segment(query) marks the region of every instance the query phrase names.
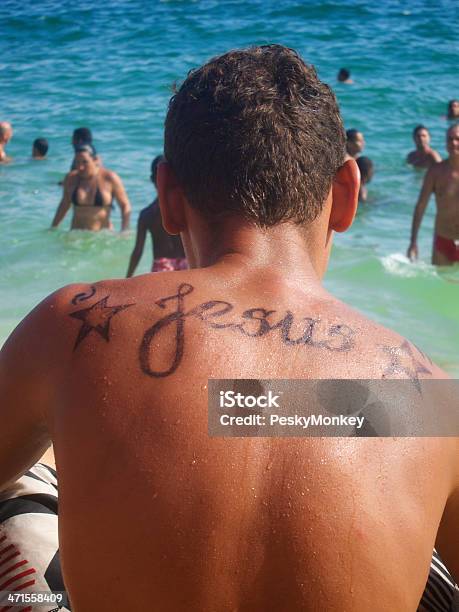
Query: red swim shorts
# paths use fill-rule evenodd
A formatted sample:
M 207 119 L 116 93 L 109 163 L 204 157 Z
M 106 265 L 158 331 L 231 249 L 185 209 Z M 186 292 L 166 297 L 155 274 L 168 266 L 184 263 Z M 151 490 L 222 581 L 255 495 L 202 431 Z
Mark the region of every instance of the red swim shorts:
M 452 262 L 459 262 L 459 241 L 455 241 L 451 239 L 446 238 L 439 235 L 435 235 L 434 242 L 434 247 L 437 251 L 441 253 L 446 257 Z

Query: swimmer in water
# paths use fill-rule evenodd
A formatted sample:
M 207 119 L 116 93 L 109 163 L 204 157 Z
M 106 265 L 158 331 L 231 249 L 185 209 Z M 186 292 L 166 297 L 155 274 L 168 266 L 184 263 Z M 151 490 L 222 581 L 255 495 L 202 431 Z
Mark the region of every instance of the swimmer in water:
M 346 131 L 346 151 L 349 157 L 353 159 L 357 159 L 360 154 L 362 153 L 365 146 L 365 142 L 364 138 L 363 133 L 355 129 L 350 129 Z
M 453 99 L 449 101 L 447 111 L 447 119 L 451 121 L 454 121 L 459 120 L 459 100 L 455 99 Z
M 338 73 L 337 78 L 338 82 L 340 82 L 346 84 L 353 84 L 354 82 L 351 77 L 351 74 L 349 70 L 345 68 L 341 68 Z
M 419 125 L 414 128 L 412 135 L 416 148 L 407 155 L 406 162 L 416 168 L 429 168 L 433 165 L 441 161 L 441 157 L 438 152 L 431 148 L 430 147 L 430 135 L 428 130 L 424 125 Z
M 420 226 L 431 195 L 435 193 L 437 211 L 436 212 L 432 261 L 433 265 L 451 265 L 459 260 L 459 124 L 454 124 L 446 131 L 446 145 L 449 157 L 443 161 L 430 167 L 425 176 L 423 185 L 414 212 L 412 224 L 411 241 L 407 253 L 408 258 L 413 262 L 418 256 L 417 238 Z
M 52 227 L 57 227 L 64 218 L 71 206 L 73 205 L 73 214 L 71 229 L 81 229 L 95 231 L 113 228 L 109 218 L 113 207 L 113 201 L 117 200 L 120 207 L 122 216 L 121 231 L 129 229 L 131 206 L 122 182 L 119 176 L 114 172 L 101 167 L 96 163 L 97 155 L 93 146 L 87 144 L 76 147 L 75 154 L 76 169 L 68 173 L 64 181 L 63 196 L 59 205 L 52 223 Z
M 5 148 L 11 139 L 13 134 L 13 130 L 11 124 L 5 121 L 6 122 L 0 122 L 0 163 L 8 163 L 11 161 L 11 157 L 8 156 L 5 151 Z
M 46 157 L 49 147 L 48 141 L 44 138 L 38 138 L 33 142 L 32 151 L 32 158 L 35 160 L 42 160 L 46 159 Z
M 366 185 L 372 180 L 374 173 L 374 164 L 370 158 L 362 156 L 357 158 L 356 162 L 359 168 L 360 172 L 360 185 L 359 194 L 358 198 L 360 202 L 366 202 L 368 197 L 368 193 Z

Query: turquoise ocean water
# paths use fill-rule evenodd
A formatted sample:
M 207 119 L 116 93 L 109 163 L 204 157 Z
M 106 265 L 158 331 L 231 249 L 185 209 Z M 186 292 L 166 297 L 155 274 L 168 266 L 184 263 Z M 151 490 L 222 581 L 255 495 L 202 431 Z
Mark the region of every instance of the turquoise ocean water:
M 348 234 L 337 236 L 326 285 L 342 299 L 410 338 L 451 374 L 459 378 L 459 267 L 437 271 L 430 264 L 434 202 L 430 205 L 420 233 L 421 261 L 411 266 L 404 257 L 408 243 L 412 212 L 423 175 L 404 166 L 405 154 L 412 148 L 411 129 L 423 122 L 432 132 L 432 145 L 445 156 L 444 138 L 446 101 L 459 95 L 457 76 L 459 5 L 455 0 L 301 2 L 293 0 L 205 1 L 108 0 L 104 2 L 59 0 L 2 0 L 0 7 L 0 63 L 1 91 L 0 120 L 11 120 L 16 131 L 8 149 L 15 163 L 0 168 L 0 343 L 39 300 L 58 287 L 71 282 L 124 276 L 134 237 L 107 233 L 68 232 L 68 219 L 58 231 L 47 231 L 61 194 L 57 183 L 68 169 L 72 156 L 70 140 L 74 127 L 89 126 L 105 165 L 121 175 L 132 203 L 134 225 L 139 211 L 153 199 L 148 167 L 153 156 L 161 152 L 164 115 L 173 82 L 182 80 L 189 69 L 230 48 L 277 42 L 296 48 L 308 62 L 315 64 L 321 78 L 335 87 L 347 127 L 363 130 L 367 143 L 366 154 L 375 161 L 376 175 L 369 188 L 370 203 L 362 209 Z M 41 162 L 30 161 L 31 142 L 42 135 L 50 141 L 49 160 Z M 355 80 L 354 86 L 336 85 L 336 72 L 342 66 L 349 67 Z M 152 261 L 149 247 L 137 272 L 147 272 Z M 119 227 L 119 211 L 113 219 Z

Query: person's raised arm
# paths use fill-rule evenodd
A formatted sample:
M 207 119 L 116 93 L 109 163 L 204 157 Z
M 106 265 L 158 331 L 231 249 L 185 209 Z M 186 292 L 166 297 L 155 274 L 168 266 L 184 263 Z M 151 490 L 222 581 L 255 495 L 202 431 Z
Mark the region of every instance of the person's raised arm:
M 122 182 L 119 176 L 113 173 L 113 194 L 119 205 L 121 210 L 122 219 L 121 228 L 121 232 L 129 229 L 130 218 L 131 210 L 131 205 L 125 190 Z
M 131 255 L 127 273 L 126 278 L 132 277 L 132 276 L 142 256 L 145 242 L 147 229 L 145 224 L 143 215 L 140 214 L 137 225 L 137 229 L 136 240 L 134 248 Z
M 66 215 L 68 211 L 71 206 L 71 189 L 72 181 L 69 173 L 64 180 L 63 195 L 61 200 L 56 211 L 54 218 L 51 225 L 52 228 L 57 227 L 62 221 Z
M 414 211 L 412 223 L 411 236 L 410 244 L 407 253 L 407 257 L 412 261 L 418 258 L 417 238 L 420 226 L 426 209 L 431 195 L 434 190 L 435 182 L 435 167 L 431 167 L 426 173 L 421 191 Z

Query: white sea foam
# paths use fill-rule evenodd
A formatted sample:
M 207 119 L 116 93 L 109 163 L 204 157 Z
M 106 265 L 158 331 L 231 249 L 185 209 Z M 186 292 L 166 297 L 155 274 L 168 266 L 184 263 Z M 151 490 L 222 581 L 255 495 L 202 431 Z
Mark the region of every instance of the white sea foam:
M 401 253 L 394 253 L 380 258 L 382 264 L 384 269 L 391 274 L 406 278 L 424 277 L 428 276 L 432 277 L 437 276 L 437 272 L 434 266 L 422 261 L 411 262 L 406 256 Z

